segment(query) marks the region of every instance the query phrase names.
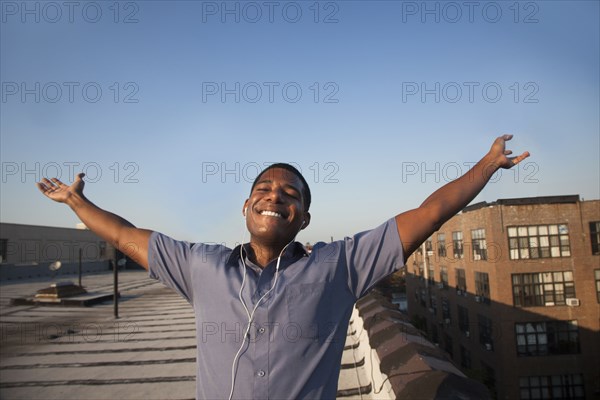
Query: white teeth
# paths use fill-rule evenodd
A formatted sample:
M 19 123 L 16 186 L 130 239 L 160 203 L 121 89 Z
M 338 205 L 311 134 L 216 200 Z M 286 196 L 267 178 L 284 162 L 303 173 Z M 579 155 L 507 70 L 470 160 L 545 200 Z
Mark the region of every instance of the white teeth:
M 282 217 L 281 214 L 280 214 L 276 212 L 266 210 L 261 212 L 261 215 L 265 215 L 274 217 L 278 217 L 280 218 Z

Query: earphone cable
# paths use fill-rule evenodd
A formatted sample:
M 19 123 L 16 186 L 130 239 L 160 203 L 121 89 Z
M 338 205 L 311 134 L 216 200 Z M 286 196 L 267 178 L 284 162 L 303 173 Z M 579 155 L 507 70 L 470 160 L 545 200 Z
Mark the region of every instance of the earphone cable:
M 295 240 L 295 236 L 281 251 L 278 257 L 276 266 L 275 277 L 272 287 L 259 299 L 251 312 L 248 309 L 242 296 L 242 292 L 244 287 L 246 275 L 246 267 L 245 260 L 243 256 L 243 242 L 240 248 L 240 256 L 242 261 L 243 271 L 243 275 L 242 284 L 238 296 L 245 310 L 248 317 L 248 324 L 245 332 L 242 338 L 242 343 L 235 356 L 232 364 L 231 375 L 231 386 L 229 398 L 227 399 L 232 400 L 233 396 L 238 362 L 243 348 L 245 344 L 245 340 L 249 333 L 253 318 L 256 311 L 261 302 L 265 299 L 268 294 L 275 289 L 278 280 L 281 257 L 286 249 Z

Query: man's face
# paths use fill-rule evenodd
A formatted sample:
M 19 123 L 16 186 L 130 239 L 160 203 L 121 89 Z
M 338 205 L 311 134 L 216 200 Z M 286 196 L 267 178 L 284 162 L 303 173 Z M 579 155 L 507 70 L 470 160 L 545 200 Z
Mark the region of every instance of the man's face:
M 308 225 L 310 217 L 309 213 L 304 211 L 302 191 L 303 185 L 300 179 L 294 174 L 284 169 L 274 168 L 262 173 L 249 198 L 245 201 L 244 206 L 246 210 L 246 225 L 253 239 L 257 239 L 266 244 L 285 244 L 292 240 L 301 229 Z

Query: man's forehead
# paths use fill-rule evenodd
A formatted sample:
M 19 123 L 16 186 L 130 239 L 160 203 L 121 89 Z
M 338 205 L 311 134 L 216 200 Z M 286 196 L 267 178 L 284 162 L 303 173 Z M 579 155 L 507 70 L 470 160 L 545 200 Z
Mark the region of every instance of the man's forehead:
M 262 182 L 266 182 L 283 181 L 300 189 L 302 188 L 302 183 L 300 179 L 297 175 L 292 172 L 282 168 L 275 167 L 262 172 L 257 181 L 257 184 Z

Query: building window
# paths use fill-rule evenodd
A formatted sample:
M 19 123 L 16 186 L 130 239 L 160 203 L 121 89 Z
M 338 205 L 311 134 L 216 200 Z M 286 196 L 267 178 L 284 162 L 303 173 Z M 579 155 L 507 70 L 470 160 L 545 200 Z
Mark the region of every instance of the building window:
M 433 284 L 435 281 L 435 270 L 433 265 L 429 263 L 428 268 L 428 281 Z
M 489 278 L 488 273 L 480 272 L 475 271 L 475 281 L 476 301 L 481 302 L 488 304 L 490 303 L 490 298 Z
M 458 306 L 458 322 L 460 331 L 466 335 L 470 335 L 469 317 L 468 310 L 468 309 L 459 305 Z
M 584 399 L 585 397 L 583 378 L 582 374 L 567 374 L 563 375 L 543 376 L 537 376 L 519 377 L 520 399 L 524 400 L 535 399 Z
M 429 301 L 430 306 L 429 310 L 434 316 L 437 315 L 437 299 L 435 295 L 430 292 Z
M 570 256 L 570 248 L 568 227 L 565 223 L 555 225 L 546 225 L 526 226 L 508 227 L 508 233 L 510 256 L 511 259 L 532 259 L 543 258 L 566 257 Z
M 444 321 L 445 324 L 448 325 L 451 323 L 451 316 L 450 305 L 448 299 L 444 297 L 443 296 L 441 301 L 442 309 L 442 317 Z
M 423 264 L 422 262 L 418 264 L 418 276 L 422 278 L 424 278 L 424 262 Z
M 460 259 L 464 258 L 463 247 L 463 235 L 461 231 L 456 231 L 452 233 L 453 247 L 453 254 L 455 259 Z
M 440 269 L 440 283 L 443 288 L 447 288 L 448 286 L 448 271 L 446 266 L 441 266 Z
M 426 255 L 428 256 L 432 256 L 433 254 L 433 248 L 432 239 L 431 237 L 426 240 L 425 245 Z
M 474 230 L 471 230 L 471 235 L 473 251 L 473 260 L 487 260 L 487 246 L 485 236 L 485 229 L 478 229 Z
M 556 272 L 547 272 L 523 274 L 512 274 L 513 295 L 514 305 L 522 307 L 537 306 L 545 306 L 566 305 L 566 299 L 576 297 L 572 271 L 560 271 Z
M 595 255 L 600 255 L 600 221 L 595 221 L 597 222 L 591 222 L 589 223 L 590 227 L 590 235 L 592 250 L 592 254 Z
M 600 269 L 594 271 L 595 279 L 595 284 L 596 288 L 597 298 L 598 303 L 600 303 Z
M 461 367 L 465 368 L 466 369 L 471 369 L 471 353 L 469 349 L 461 345 L 460 348 L 460 358 L 461 356 L 460 363 Z
M 466 281 L 466 277 L 465 270 L 463 269 L 458 268 L 455 270 L 456 276 L 456 287 L 457 291 L 459 291 L 463 293 L 466 293 L 467 289 Z
M 0 263 L 4 263 L 7 262 L 7 255 L 8 243 L 8 239 L 0 239 Z
M 432 323 L 431 326 L 431 340 L 435 345 L 439 345 L 439 339 L 437 325 L 434 323 Z
M 580 352 L 579 335 L 577 321 L 548 321 L 542 322 L 516 323 L 515 327 L 517 347 L 517 354 L 520 356 L 540 356 L 560 354 L 576 354 Z
M 445 233 L 438 233 L 437 238 L 438 256 L 441 257 L 446 257 L 446 250 L 445 237 Z
M 419 302 L 422 307 L 426 307 L 426 292 L 425 288 L 421 288 L 419 291 Z
M 491 393 L 493 398 L 497 398 L 496 387 L 495 371 L 493 368 L 482 361 L 480 361 L 483 373 L 482 382 L 487 386 Z
M 444 349 L 450 356 L 452 358 L 454 357 L 453 350 L 453 342 L 452 338 L 448 333 L 444 333 Z
M 484 316 L 478 314 L 479 337 L 479 341 L 482 346 L 489 351 L 493 350 L 492 320 Z

